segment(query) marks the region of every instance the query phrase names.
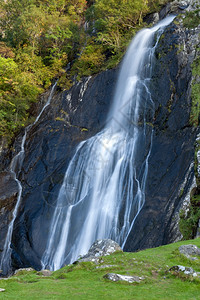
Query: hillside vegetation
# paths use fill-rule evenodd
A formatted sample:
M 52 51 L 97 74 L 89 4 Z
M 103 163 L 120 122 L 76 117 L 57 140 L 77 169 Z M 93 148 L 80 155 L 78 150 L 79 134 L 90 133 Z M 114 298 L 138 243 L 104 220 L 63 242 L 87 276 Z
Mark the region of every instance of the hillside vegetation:
M 195 271 L 200 272 L 200 259 L 195 260 L 191 260 L 179 253 L 178 249 L 180 245 L 187 244 L 192 244 L 200 246 L 200 239 L 190 241 L 180 242 L 164 246 L 135 253 L 124 253 L 120 252 L 102 258 L 99 265 L 90 262 L 86 263 L 81 263 L 67 266 L 55 272 L 49 277 L 42 276 L 42 272 L 32 271 L 21 271 L 16 275 L 7 280 L 0 280 L 0 288 L 4 288 L 5 292 L 0 292 L 0 299 L 31 299 L 89 299 L 93 300 L 98 299 L 124 299 L 128 300 L 143 299 L 156 299 L 196 300 L 200 299 L 200 278 L 182 274 L 178 274 L 167 272 L 172 266 L 177 265 L 192 267 Z M 126 275 L 134 275 L 143 277 L 140 283 L 113 282 L 103 277 L 108 273 L 116 273 Z
M 60 78 L 59 85 L 61 89 L 68 89 L 75 80 L 79 80 L 83 76 L 94 74 L 105 69 L 114 67 L 121 59 L 130 40 L 138 29 L 143 26 L 142 19 L 148 13 L 159 10 L 160 6 L 169 1 L 163 0 L 95 0 L 49 0 L 0 0 L 0 107 L 0 137 L 4 136 L 9 141 L 17 130 L 26 125 L 29 121 L 31 104 L 37 101 L 39 95 L 50 86 L 54 77 Z

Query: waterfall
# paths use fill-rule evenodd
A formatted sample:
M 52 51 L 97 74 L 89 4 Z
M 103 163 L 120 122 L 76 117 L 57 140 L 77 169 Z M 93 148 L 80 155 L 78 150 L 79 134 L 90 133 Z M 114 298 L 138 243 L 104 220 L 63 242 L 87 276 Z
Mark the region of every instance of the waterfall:
M 14 209 L 12 213 L 12 219 L 9 225 L 6 237 L 3 251 L 1 257 L 0 266 L 0 270 L 2 270 L 4 274 L 8 274 L 11 269 L 11 251 L 12 253 L 11 244 L 12 236 L 15 220 L 17 216 L 19 207 L 21 202 L 22 190 L 22 185 L 19 179 L 18 178 L 20 174 L 24 158 L 25 153 L 25 149 L 24 148 L 28 131 L 30 130 L 32 126 L 36 124 L 40 118 L 45 108 L 50 104 L 55 88 L 57 84 L 57 80 L 53 86 L 52 86 L 50 94 L 46 103 L 36 118 L 36 119 L 33 124 L 30 125 L 25 128 L 25 131 L 23 136 L 19 153 L 16 154 L 13 158 L 10 165 L 10 171 L 13 175 L 14 180 L 17 182 L 18 186 L 18 192 L 17 201 Z
M 174 15 L 165 19 L 150 29 L 145 29 L 139 32 L 130 45 L 122 65 L 112 106 L 109 113 L 106 125 L 102 131 L 93 137 L 79 144 L 73 157 L 70 162 L 57 198 L 56 206 L 52 218 L 46 248 L 42 258 L 42 266 L 51 270 L 57 270 L 65 264 L 75 261 L 77 257 L 86 253 L 91 245 L 96 239 L 109 238 L 113 239 L 123 247 L 133 226 L 134 222 L 145 202 L 145 188 L 148 171 L 148 163 L 151 152 L 153 137 L 153 128 L 149 121 L 153 121 L 154 112 L 154 105 L 149 87 L 150 83 L 155 49 L 159 39 L 165 27 L 172 22 Z
M 51 270 L 57 270 L 65 264 L 75 261 L 77 257 L 86 253 L 91 245 L 96 239 L 109 238 L 113 239 L 123 247 L 132 228 L 134 222 L 145 202 L 145 188 L 148 171 L 148 163 L 151 152 L 153 137 L 153 128 L 150 122 L 155 114 L 154 105 L 149 87 L 155 50 L 156 46 L 165 26 L 172 22 L 174 16 L 169 16 L 151 29 L 145 29 L 139 32 L 132 42 L 125 56 L 120 73 L 112 106 L 109 113 L 106 125 L 102 131 L 89 139 L 80 143 L 66 171 L 63 183 L 60 189 L 51 222 L 46 248 L 42 258 L 42 266 Z

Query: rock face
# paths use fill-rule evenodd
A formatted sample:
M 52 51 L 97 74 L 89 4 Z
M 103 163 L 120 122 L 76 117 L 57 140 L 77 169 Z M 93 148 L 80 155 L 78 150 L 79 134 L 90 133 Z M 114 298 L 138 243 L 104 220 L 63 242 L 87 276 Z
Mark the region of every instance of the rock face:
M 80 262 L 84 262 L 89 261 L 98 262 L 99 258 L 100 257 L 109 255 L 117 251 L 122 251 L 121 247 L 114 241 L 113 241 L 109 239 L 104 239 L 106 240 L 98 240 L 92 244 L 92 245 L 87 254 L 83 256 L 79 259 Z
M 12 173 L 6 171 L 0 173 L 0 234 L 1 238 L 0 239 L 0 253 L 3 249 L 6 235 L 8 228 L 9 223 L 12 218 L 12 212 L 15 206 L 17 198 L 18 190 L 18 185 L 16 181 L 15 181 Z
M 74 153 L 76 147 L 81 141 L 89 138 L 99 132 L 106 123 L 107 113 L 113 96 L 115 83 L 117 78 L 118 70 L 111 70 L 100 74 L 92 78 L 86 78 L 80 83 L 74 86 L 70 91 L 61 93 L 56 92 L 49 107 L 47 107 L 43 115 L 38 123 L 32 127 L 28 134 L 25 147 L 25 155 L 20 180 L 23 186 L 23 195 L 19 213 L 15 222 L 13 238 L 13 262 L 14 268 L 28 267 L 31 266 L 37 270 L 41 269 L 40 259 L 45 249 L 47 237 L 56 199 L 68 164 Z M 15 145 L 16 152 L 20 148 L 19 143 Z M 48 94 L 43 97 L 49 98 Z
M 190 190 L 195 187 L 194 174 L 194 144 L 198 129 L 193 128 L 190 124 L 191 96 L 191 83 L 192 79 L 191 68 L 191 64 L 197 54 L 197 48 L 199 44 L 199 40 L 200 26 L 191 30 L 184 28 L 181 19 L 179 22 L 175 21 L 165 31 L 156 50 L 156 60 L 153 72 L 152 93 L 152 98 L 156 106 L 156 110 L 154 122 L 154 134 L 152 151 L 149 163 L 149 169 L 147 181 L 146 196 L 146 201 L 139 217 L 134 224 L 124 249 L 126 252 L 130 249 L 140 249 L 157 246 L 178 240 L 182 237 L 178 229 L 179 211 L 190 198 Z
M 131 230 L 124 248 L 125 251 L 132 251 L 161 245 L 180 239 L 181 235 L 178 229 L 178 219 L 179 211 L 183 206 L 185 200 L 194 184 L 194 144 L 198 130 L 190 125 L 191 97 L 191 84 L 192 78 L 191 65 L 195 57 L 199 41 L 200 28 L 192 29 L 185 29 L 180 20 L 171 24 L 163 34 L 157 47 L 152 84 L 152 99 L 155 104 L 155 114 L 153 123 L 148 125 L 154 127 L 153 145 L 150 157 L 146 191 L 146 201 Z M 31 266 L 37 270 L 41 269 L 40 260 L 44 252 L 50 224 L 53 213 L 58 192 L 61 186 L 66 169 L 78 143 L 89 138 L 101 130 L 104 126 L 112 98 L 118 73 L 118 68 L 100 74 L 91 78 L 86 78 L 76 85 L 69 91 L 62 92 L 56 91 L 50 106 L 46 108 L 40 120 L 29 130 L 25 146 L 25 155 L 21 173 L 19 177 L 23 187 L 22 200 L 14 228 L 12 243 L 14 268 L 27 267 Z M 0 199 L 1 206 L 0 223 L 0 251 L 2 249 L 12 208 L 16 201 L 17 191 L 17 186 L 10 173 L 6 172 L 0 174 L 0 183 L 2 187 Z M 19 151 L 21 134 L 14 145 L 16 152 L 1 158 L 7 168 L 10 157 Z M 49 95 L 44 95 L 43 100 Z

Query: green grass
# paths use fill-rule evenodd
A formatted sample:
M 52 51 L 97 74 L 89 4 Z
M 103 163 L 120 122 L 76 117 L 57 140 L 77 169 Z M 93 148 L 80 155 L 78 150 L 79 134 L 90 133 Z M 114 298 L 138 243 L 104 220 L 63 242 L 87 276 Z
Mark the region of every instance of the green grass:
M 135 253 L 118 253 L 102 258 L 100 265 L 116 265 L 112 267 L 103 269 L 97 269 L 95 264 L 88 262 L 65 267 L 55 272 L 49 277 L 43 277 L 40 273 L 35 271 L 29 272 L 22 272 L 15 276 L 7 280 L 0 280 L 0 288 L 6 288 L 5 292 L 0 293 L 0 299 L 58 299 L 116 299 L 172 299 L 200 299 L 200 280 L 187 277 L 177 277 L 166 272 L 171 267 L 178 264 L 186 266 L 190 266 L 196 271 L 200 271 L 200 258 L 196 261 L 191 261 L 179 253 L 178 247 L 183 244 L 194 244 L 200 247 L 200 239 L 180 242 L 152 249 L 149 249 Z M 112 282 L 102 277 L 109 272 L 131 275 L 145 276 L 145 279 L 139 283 L 132 284 L 124 282 Z
M 199 80 L 200 72 L 200 57 L 198 54 L 192 65 L 192 71 L 193 79 L 191 87 L 192 87 L 192 91 L 191 95 L 192 101 L 190 117 L 190 121 L 191 125 L 196 126 L 200 125 L 199 124 L 200 108 L 200 84 Z M 199 51 L 199 49 L 196 50 Z

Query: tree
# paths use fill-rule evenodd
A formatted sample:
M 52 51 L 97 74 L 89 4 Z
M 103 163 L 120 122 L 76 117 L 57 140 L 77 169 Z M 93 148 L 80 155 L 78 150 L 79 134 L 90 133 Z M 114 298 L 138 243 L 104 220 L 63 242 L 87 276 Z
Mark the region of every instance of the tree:
M 133 35 L 136 25 L 142 21 L 142 16 L 146 13 L 148 8 L 146 0 L 134 0 L 136 1 L 128 0 L 96 0 L 93 6 L 89 7 L 87 14 L 87 18 L 91 25 L 92 31 L 97 33 L 97 41 L 104 43 L 110 51 L 115 53 L 122 50 L 120 49 L 124 47 L 124 40 L 123 36 L 127 35 L 127 31 Z
M 27 117 L 27 112 L 32 102 L 36 100 L 38 95 L 42 91 L 35 83 L 33 79 L 30 75 L 30 73 L 24 73 L 20 72 L 17 63 L 13 59 L 9 58 L 4 58 L 0 56 L 0 135 L 12 136 L 12 132 L 25 124 Z

